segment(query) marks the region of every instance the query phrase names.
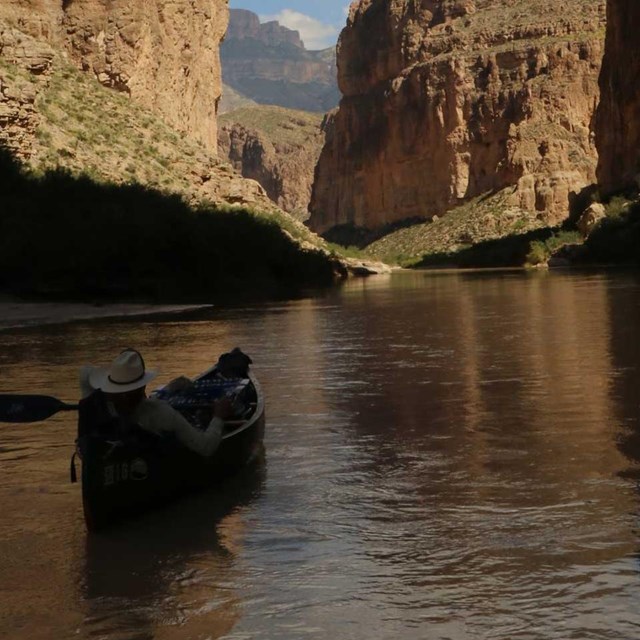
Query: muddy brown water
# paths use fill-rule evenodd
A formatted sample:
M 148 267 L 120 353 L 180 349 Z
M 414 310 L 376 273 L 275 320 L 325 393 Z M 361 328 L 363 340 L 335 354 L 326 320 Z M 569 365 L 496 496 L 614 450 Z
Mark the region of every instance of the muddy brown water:
M 0 636 L 13 639 L 295 639 L 313 638 L 474 640 L 633 639 L 640 637 L 639 485 L 640 471 L 640 279 L 631 273 L 399 273 L 351 283 L 339 290 L 298 301 L 201 312 L 181 317 L 100 321 L 0 331 L 0 392 L 44 393 L 74 401 L 78 366 L 89 362 L 106 364 L 120 346 L 141 348 L 149 365 L 163 371 L 160 381 L 205 370 L 218 354 L 238 344 L 252 356 L 267 397 L 266 460 L 223 485 L 92 537 L 84 532 L 79 487 L 69 483 L 68 470 L 75 429 L 73 414 L 62 413 L 42 424 L 0 426 Z

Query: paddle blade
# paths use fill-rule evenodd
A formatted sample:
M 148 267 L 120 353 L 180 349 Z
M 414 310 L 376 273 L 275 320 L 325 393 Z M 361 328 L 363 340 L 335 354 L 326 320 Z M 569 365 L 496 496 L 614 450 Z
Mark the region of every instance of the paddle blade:
M 68 405 L 54 397 L 39 395 L 8 395 L 0 395 L 0 422 L 15 423 L 25 423 L 42 421 L 50 417 L 61 410 L 69 410 L 76 409 L 77 405 Z

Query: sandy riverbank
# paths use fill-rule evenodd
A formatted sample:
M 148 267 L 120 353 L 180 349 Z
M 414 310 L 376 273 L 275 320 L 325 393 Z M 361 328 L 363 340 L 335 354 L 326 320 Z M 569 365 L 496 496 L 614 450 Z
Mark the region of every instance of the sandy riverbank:
M 108 304 L 102 305 L 75 303 L 51 303 L 23 302 L 4 298 L 0 300 L 0 330 L 15 328 L 56 324 L 85 320 L 137 316 L 147 316 L 161 314 L 178 314 L 203 309 L 212 308 L 212 305 L 162 305 L 140 304 Z

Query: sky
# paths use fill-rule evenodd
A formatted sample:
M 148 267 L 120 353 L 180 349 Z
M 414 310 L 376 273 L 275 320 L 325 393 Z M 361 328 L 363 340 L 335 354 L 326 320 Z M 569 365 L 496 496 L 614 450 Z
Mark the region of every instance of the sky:
M 350 0 L 230 0 L 229 7 L 236 9 L 246 9 L 258 14 L 263 22 L 271 20 L 276 20 L 286 27 L 299 31 L 307 49 L 313 50 L 326 48 L 336 44 L 340 32 L 345 24 Z

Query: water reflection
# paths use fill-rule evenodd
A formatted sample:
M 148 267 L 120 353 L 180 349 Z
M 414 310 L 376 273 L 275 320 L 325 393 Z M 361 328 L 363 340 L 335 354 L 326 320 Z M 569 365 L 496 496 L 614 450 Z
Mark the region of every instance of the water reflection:
M 628 516 L 630 495 L 614 476 L 622 461 L 613 446 L 618 429 L 608 388 L 612 373 L 610 319 L 607 304 L 610 280 L 603 276 L 564 278 L 507 274 L 489 277 L 471 274 L 448 278 L 414 275 L 405 278 L 403 286 L 379 295 L 363 287 L 349 292 L 349 310 L 335 324 L 325 323 L 318 343 L 331 346 L 325 400 L 334 414 L 348 416 L 350 458 L 337 499 L 338 508 L 358 523 L 362 554 L 376 567 L 359 586 L 359 594 L 403 612 L 403 620 L 420 628 L 427 621 L 442 634 L 463 637 L 456 609 L 473 618 L 476 634 L 500 627 L 502 637 L 511 637 L 536 621 L 544 638 L 563 617 L 567 605 L 585 617 L 601 615 L 600 567 L 613 566 L 635 549 Z M 347 479 L 358 468 L 357 482 Z
M 47 424 L 5 429 L 0 436 L 0 531 L 5 540 L 0 557 L 0 619 L 9 621 L 15 638 L 29 638 L 38 625 L 23 626 L 34 614 L 29 602 L 45 602 L 51 610 L 68 612 L 47 622 L 59 637 L 221 637 L 232 640 L 261 637 L 294 640 L 331 637 L 360 638 L 541 640 L 635 638 L 640 627 L 636 483 L 628 479 L 638 467 L 638 384 L 640 380 L 640 348 L 637 337 L 640 290 L 637 278 L 623 274 L 411 273 L 357 282 L 308 300 L 214 311 L 183 322 L 108 323 L 0 335 L 0 379 L 11 380 L 12 390 L 39 390 L 72 400 L 77 366 L 85 361 L 109 362 L 115 344 L 140 346 L 150 364 L 171 375 L 203 371 L 220 352 L 238 344 L 252 356 L 267 397 L 269 474 L 257 497 L 216 516 L 203 505 L 158 514 L 85 547 L 77 490 L 66 485 L 67 452 L 61 445 L 72 441 L 74 424 L 62 415 Z M 35 578 L 43 571 L 57 589 L 48 590 Z
M 640 325 L 640 307 L 637 294 L 639 283 L 638 276 L 628 275 L 617 280 L 609 289 L 608 303 L 612 321 L 611 348 L 615 369 L 609 379 L 609 390 L 617 419 L 620 424 L 619 446 L 630 464 L 622 471 L 623 475 L 640 480 L 640 405 L 639 401 L 640 379 L 640 342 L 637 338 L 637 329 Z
M 231 630 L 242 612 L 236 585 L 244 579 L 237 565 L 237 555 L 241 551 L 246 527 L 246 507 L 260 496 L 265 480 L 265 467 L 262 463 L 226 481 L 222 486 L 188 498 L 115 527 L 111 530 L 87 537 L 85 578 L 82 589 L 87 611 L 82 633 L 89 636 L 130 639 L 171 638 L 220 638 Z

